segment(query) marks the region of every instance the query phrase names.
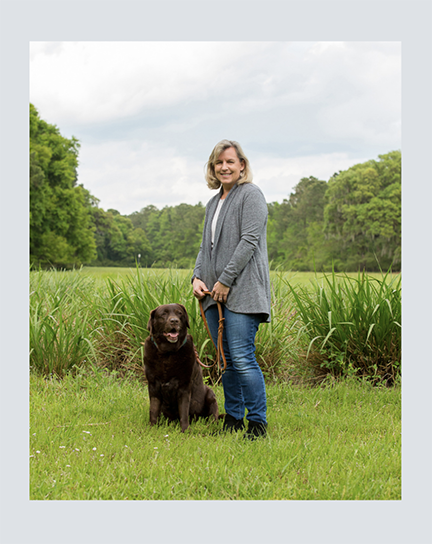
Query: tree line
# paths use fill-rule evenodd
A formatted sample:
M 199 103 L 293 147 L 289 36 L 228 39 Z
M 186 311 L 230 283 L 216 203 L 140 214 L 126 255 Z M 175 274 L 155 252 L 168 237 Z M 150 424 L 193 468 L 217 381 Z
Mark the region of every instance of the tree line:
M 34 106 L 30 104 L 30 261 L 33 267 L 72 268 L 84 264 L 94 266 L 136 266 L 165 268 L 169 267 L 192 268 L 200 245 L 205 212 L 204 204 L 167 206 L 161 209 L 151 205 L 126 216 L 113 209 L 104 210 L 99 207 L 99 200 L 80 184 L 77 177 L 79 140 L 62 136 L 58 128 L 42 120 Z M 327 182 L 311 176 L 300 180 L 288 198 L 281 203 L 273 202 L 268 204 L 269 215 L 267 232 L 269 257 L 272 268 L 303 271 L 313 270 L 326 271 L 334 267 L 335 271 L 377 270 L 391 267 L 394 271 L 401 270 L 401 151 L 393 151 L 334 174 Z

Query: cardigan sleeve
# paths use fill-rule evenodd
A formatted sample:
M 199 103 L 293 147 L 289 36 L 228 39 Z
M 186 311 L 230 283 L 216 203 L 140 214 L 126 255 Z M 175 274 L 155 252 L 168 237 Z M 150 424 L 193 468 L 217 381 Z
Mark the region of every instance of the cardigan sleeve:
M 262 192 L 258 190 L 246 194 L 242 204 L 240 221 L 241 223 L 241 229 L 240 240 L 229 262 L 218 279 L 219 282 L 226 286 L 231 287 L 236 278 L 240 274 L 252 257 L 265 230 L 268 212 L 266 201 Z
M 206 234 L 206 230 L 208 222 L 208 212 L 211 201 L 208 202 L 206 207 L 204 225 L 202 236 L 202 240 L 196 260 L 191 281 L 192 284 L 195 277 L 196 277 L 202 280 L 203 276 L 202 272 L 203 264 L 203 253 L 205 244 L 204 242 Z M 205 263 L 204 266 L 205 269 Z
M 193 275 L 191 279 L 191 283 L 192 283 L 195 277 L 201 279 L 201 272 L 202 252 L 202 246 L 201 246 L 198 253 L 193 272 Z

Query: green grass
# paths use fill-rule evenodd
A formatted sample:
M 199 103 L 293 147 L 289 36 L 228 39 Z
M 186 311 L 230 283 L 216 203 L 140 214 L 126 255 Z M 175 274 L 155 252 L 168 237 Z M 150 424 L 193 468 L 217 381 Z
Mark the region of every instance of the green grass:
M 401 387 L 383 388 L 352 380 L 327 382 L 326 386 L 305 388 L 281 384 L 267 386 L 269 433 L 268 438 L 252 442 L 244 441 L 241 435 L 211 435 L 220 426 L 212 422 L 199 421 L 192 424 L 186 433 L 181 433 L 178 425 L 165 423 L 151 429 L 148 424 L 148 389 L 136 379 L 120 379 L 99 371 L 94 375 L 79 373 L 73 378 L 68 374 L 63 380 L 47 379 L 31 374 L 30 382 L 30 499 L 35 500 L 358 500 L 401 500 Z M 223 412 L 223 393 L 221 387 L 215 387 L 220 408 Z
M 111 276 L 103 277 L 83 271 L 65 272 L 31 272 L 30 277 L 30 363 L 32 371 L 45 375 L 53 374 L 61 377 L 77 368 L 98 366 L 125 372 L 132 370 L 143 373 L 143 343 L 148 335 L 147 324 L 151 310 L 161 304 L 177 302 L 185 306 L 189 315 L 190 329 L 201 360 L 206 364 L 213 364 L 215 357 L 215 351 L 203 324 L 197 299 L 192 295 L 189 271 L 165 270 L 135 270 L 116 277 L 116 268 Z M 272 313 L 272 324 L 261 327 L 257 337 L 257 356 L 267 377 L 275 377 L 285 367 L 293 351 L 289 349 L 296 334 L 288 334 L 295 322 L 288 319 L 292 311 L 286 287 L 282 293 L 283 283 L 279 282 L 274 285 L 275 298 Z M 219 377 L 216 368 L 208 373 L 208 377 L 214 384 Z M 78 345 L 74 347 L 74 338 Z
M 136 273 L 136 269 L 123 267 L 93 267 L 85 266 L 81 268 L 81 273 L 92 278 L 99 279 L 111 278 L 115 280 L 118 280 L 127 276 L 134 276 Z M 289 271 L 285 272 L 271 271 L 270 275 L 273 280 L 279 276 L 283 277 L 285 280 L 294 285 L 300 285 L 309 286 L 317 278 L 320 282 L 327 274 L 311 272 L 303 272 Z M 192 270 L 182 269 L 175 270 L 169 269 L 160 269 L 152 268 L 148 269 L 142 268 L 140 270 L 146 278 L 153 278 L 166 276 L 173 272 L 188 280 L 192 277 Z M 370 278 L 382 278 L 382 273 L 367 273 Z M 357 277 L 357 273 L 346 273 L 350 277 Z M 397 273 L 390 276 L 398 276 L 401 274 Z
M 215 351 L 203 325 L 198 302 L 193 296 L 190 282 L 191 270 L 128 269 L 84 269 L 79 271 L 65 272 L 30 272 L 30 369 L 38 374 L 63 376 L 80 368 L 102 367 L 126 373 L 131 370 L 143 375 L 143 343 L 148 335 L 147 324 L 151 310 L 160 304 L 175 302 L 184 304 L 189 315 L 190 329 L 201 360 L 208 365 L 214 364 Z M 328 374 L 343 375 L 355 374 L 391 384 L 400 378 L 400 275 L 339 276 L 271 272 L 272 292 L 271 323 L 260 326 L 256 339 L 256 356 L 267 380 L 282 380 L 302 383 L 322 381 Z M 220 379 L 216 366 L 203 374 L 214 384 Z
M 307 357 L 312 354 L 319 366 L 333 375 L 351 375 L 368 377 L 375 381 L 393 384 L 400 376 L 401 354 L 401 277 L 388 275 L 377 278 L 361 273 L 356 276 L 334 273 L 312 283 L 313 287 L 293 286 L 284 279 L 294 299 L 294 304 L 304 325 L 299 329 L 299 334 L 305 334 L 309 341 Z

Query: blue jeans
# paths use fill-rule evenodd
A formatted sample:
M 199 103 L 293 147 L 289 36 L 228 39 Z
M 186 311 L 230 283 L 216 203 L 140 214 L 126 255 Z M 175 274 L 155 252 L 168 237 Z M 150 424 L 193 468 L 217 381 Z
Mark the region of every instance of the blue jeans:
M 222 377 L 225 399 L 225 412 L 237 419 L 243 419 L 245 414 L 245 407 L 248 411 L 247 420 L 266 424 L 266 395 L 264 378 L 255 356 L 255 337 L 261 320 L 259 315 L 234 313 L 222 306 L 224 315 L 223 346 L 227 363 L 227 367 Z M 208 324 L 213 340 L 217 344 L 218 327 L 219 317 L 217 306 L 213 305 L 205 313 Z

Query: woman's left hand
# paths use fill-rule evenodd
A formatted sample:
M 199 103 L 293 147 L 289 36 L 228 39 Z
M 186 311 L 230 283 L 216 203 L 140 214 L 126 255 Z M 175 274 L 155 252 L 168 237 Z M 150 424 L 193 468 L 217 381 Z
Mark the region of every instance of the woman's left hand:
M 214 300 L 218 302 L 226 303 L 228 295 L 230 288 L 224 285 L 219 282 L 216 282 L 211 292 L 211 295 Z

